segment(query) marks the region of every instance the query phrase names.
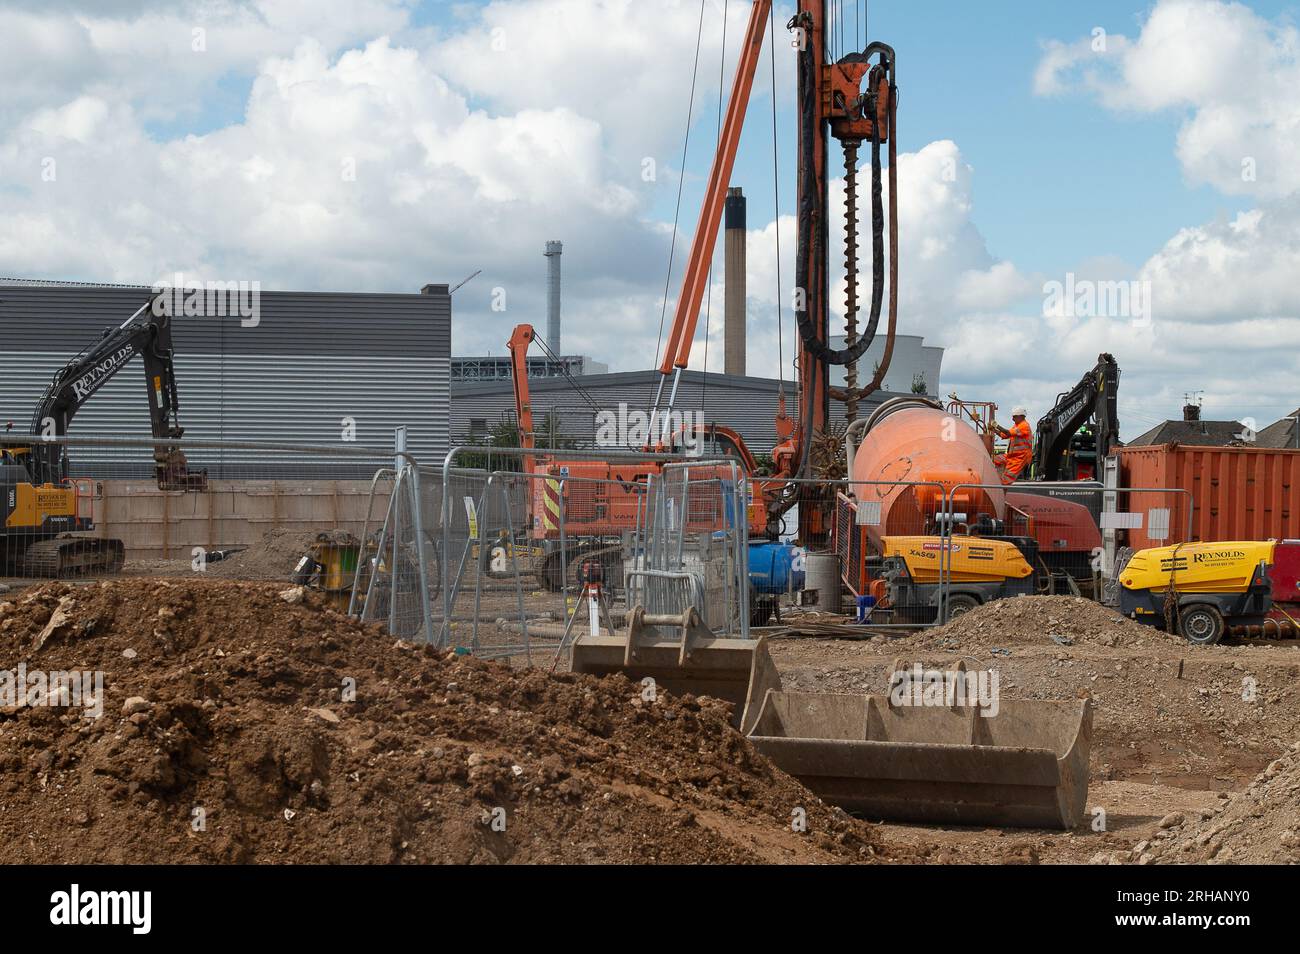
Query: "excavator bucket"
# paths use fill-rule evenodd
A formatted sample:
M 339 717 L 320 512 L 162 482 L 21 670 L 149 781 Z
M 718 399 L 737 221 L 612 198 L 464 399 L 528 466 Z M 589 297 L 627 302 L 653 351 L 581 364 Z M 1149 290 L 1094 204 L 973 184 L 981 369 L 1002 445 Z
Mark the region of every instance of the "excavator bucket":
M 1001 700 L 995 713 L 986 717 L 979 705 L 894 705 L 890 695 L 859 695 L 782 691 L 777 680 L 752 685 L 742 726 L 753 746 L 827 802 L 869 818 L 944 824 L 1071 828 L 1079 824 L 1085 811 L 1092 712 L 1087 699 L 1061 701 Z
M 582 635 L 572 645 L 571 671 L 599 675 L 621 672 L 634 682 L 652 678 L 658 688 L 673 694 L 707 695 L 733 704 L 733 724 L 739 727 L 745 702 L 756 686 L 780 688 L 779 680 L 764 643 L 749 639 L 716 636 L 703 624 L 693 606 L 679 615 L 649 615 L 640 606 L 632 608 L 625 632 L 598 636 Z

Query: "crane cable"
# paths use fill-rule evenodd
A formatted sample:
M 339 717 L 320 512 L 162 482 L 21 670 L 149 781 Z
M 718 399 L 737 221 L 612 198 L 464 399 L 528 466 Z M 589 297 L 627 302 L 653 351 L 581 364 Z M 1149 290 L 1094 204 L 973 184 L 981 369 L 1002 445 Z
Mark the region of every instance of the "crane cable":
M 592 396 L 590 392 L 580 384 L 575 377 L 571 375 L 561 356 L 552 351 L 544 340 L 539 337 L 534 336 L 533 340 L 548 358 L 555 362 L 561 374 L 568 382 L 573 390 L 577 392 L 593 410 L 599 413 L 602 409 Z M 527 370 L 527 360 L 525 355 L 525 374 Z
M 657 340 L 655 364 L 659 365 L 660 353 L 668 297 L 671 285 L 672 267 L 674 259 L 686 165 L 687 154 L 693 118 L 693 109 L 697 80 L 706 0 L 701 0 L 692 78 L 683 143 L 672 235 L 670 243 L 670 251 Z
M 778 398 L 784 398 L 784 374 L 783 339 L 784 315 L 781 267 L 780 226 L 779 147 L 777 125 L 777 91 L 775 73 L 775 6 L 769 7 L 769 35 L 773 169 L 775 262 L 778 345 Z
M 713 257 L 711 254 L 707 280 L 704 352 L 700 397 L 700 412 L 704 415 L 707 386 L 708 357 L 711 317 L 711 304 Z M 727 7 L 724 3 L 722 10 L 722 46 L 719 63 L 719 83 L 716 127 L 716 143 L 721 144 L 721 124 L 725 83 L 725 68 L 727 45 Z

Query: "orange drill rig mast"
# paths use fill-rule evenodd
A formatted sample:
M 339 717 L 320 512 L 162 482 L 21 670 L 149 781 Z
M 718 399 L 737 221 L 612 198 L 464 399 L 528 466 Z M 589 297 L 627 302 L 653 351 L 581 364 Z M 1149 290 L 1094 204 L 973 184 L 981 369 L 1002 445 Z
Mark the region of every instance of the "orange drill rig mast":
M 778 449 L 787 460 L 780 471 L 807 478 L 812 439 L 830 423 L 829 398 L 845 401 L 850 419 L 856 416 L 857 400 L 879 389 L 891 360 L 897 314 L 897 205 L 895 117 L 897 97 L 894 50 L 883 43 L 871 42 L 863 52 L 847 54 L 834 63 L 825 62 L 825 3 L 821 0 L 800 0 L 799 11 L 789 24 L 800 36 L 798 75 L 799 144 L 795 314 L 800 336 L 799 367 L 801 424 L 788 444 Z M 839 139 L 844 151 L 845 198 L 846 348 L 829 347 L 828 137 Z M 857 155 L 862 142 L 870 142 L 872 174 L 872 293 L 866 329 L 857 335 Z M 890 208 L 889 213 L 889 316 L 884 353 L 872 380 L 863 388 L 857 388 L 852 369 L 876 337 L 884 294 L 884 223 L 880 146 L 887 141 L 889 149 Z M 829 387 L 829 365 L 847 365 L 851 371 L 846 389 Z
M 533 420 L 527 370 L 527 351 L 535 336 L 533 327 L 527 323 L 516 326 L 507 344 L 511 355 L 512 371 L 512 380 L 520 448 L 533 449 L 535 445 Z
M 830 398 L 844 401 L 848 418 L 856 417 L 858 400 L 878 390 L 891 361 L 897 317 L 896 87 L 894 50 L 883 43 L 872 42 L 863 50 L 827 63 L 825 0 L 799 0 L 797 12 L 788 24 L 798 50 L 798 216 L 794 307 L 799 333 L 798 367 L 799 423 L 786 416 L 784 396 L 780 397 L 775 424 L 779 442 L 773 453 L 778 478 L 768 489 L 779 490 L 779 478 L 811 477 L 811 443 L 830 423 Z M 651 415 L 655 422 L 662 406 L 672 410 L 682 370 L 687 367 L 709 266 L 763 40 L 764 22 L 771 17 L 771 0 L 754 0 L 720 137 L 685 272 Z M 845 184 L 846 347 L 837 350 L 829 346 L 828 138 L 832 136 L 843 144 Z M 872 292 L 866 329 L 857 334 L 857 156 L 862 143 L 870 142 L 872 174 Z M 873 378 L 864 388 L 856 386 L 856 363 L 876 337 L 884 295 L 884 220 L 880 148 L 888 142 L 890 194 L 889 225 L 889 310 L 885 348 Z M 800 508 L 800 535 L 806 542 L 825 534 L 825 514 L 830 502 L 803 494 L 805 506 Z M 774 494 L 769 507 L 774 519 L 797 502 L 798 494 Z M 848 366 L 846 388 L 836 389 L 829 386 L 829 365 Z M 666 405 L 662 393 L 671 374 L 672 382 Z

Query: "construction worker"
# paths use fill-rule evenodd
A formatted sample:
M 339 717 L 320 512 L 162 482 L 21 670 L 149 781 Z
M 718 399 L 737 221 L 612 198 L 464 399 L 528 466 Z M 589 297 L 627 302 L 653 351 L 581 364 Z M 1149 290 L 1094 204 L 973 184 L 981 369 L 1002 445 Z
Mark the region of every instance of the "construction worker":
M 1033 436 L 1026 418 L 1027 412 L 1023 406 L 1017 406 L 1012 409 L 1013 426 L 1009 429 L 1001 426 L 993 421 L 992 428 L 997 435 L 1008 439 L 1008 447 L 1004 454 L 995 455 L 994 462 L 997 466 L 1003 484 L 1013 484 L 1033 457 Z

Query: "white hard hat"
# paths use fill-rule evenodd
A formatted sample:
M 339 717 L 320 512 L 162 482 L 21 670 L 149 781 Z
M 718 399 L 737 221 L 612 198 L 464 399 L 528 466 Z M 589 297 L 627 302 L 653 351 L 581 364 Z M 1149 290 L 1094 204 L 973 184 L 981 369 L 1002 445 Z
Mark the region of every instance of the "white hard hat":
M 1017 405 L 1011 409 L 1012 416 L 1027 416 L 1027 409 L 1023 406 Z

